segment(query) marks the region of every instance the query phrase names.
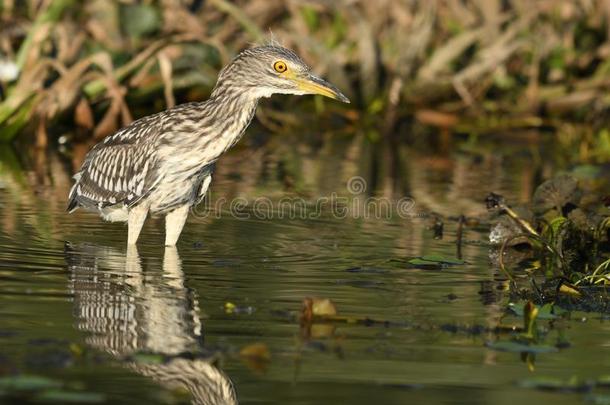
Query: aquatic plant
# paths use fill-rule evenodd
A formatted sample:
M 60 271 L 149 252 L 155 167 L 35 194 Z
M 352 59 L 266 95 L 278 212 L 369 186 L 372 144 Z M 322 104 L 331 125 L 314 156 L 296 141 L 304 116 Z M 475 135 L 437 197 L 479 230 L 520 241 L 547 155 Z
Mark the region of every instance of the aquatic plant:
M 579 181 L 571 175 L 563 174 L 548 180 L 540 185 L 535 191 L 530 209 L 521 208 L 521 213 L 507 205 L 503 198 L 495 193 L 487 197 L 488 208 L 497 216 L 490 232 L 490 241 L 499 248 L 498 265 L 516 288 L 518 279 L 528 279 L 531 283 L 532 289 L 521 292 L 526 296 L 530 296 L 541 302 L 547 302 L 567 297 L 578 301 L 587 306 L 605 308 L 608 302 L 603 291 L 596 287 L 610 285 L 610 218 L 603 200 L 597 192 L 585 191 Z M 508 270 L 507 261 L 517 265 L 517 271 Z M 539 275 L 543 275 L 543 284 L 539 285 L 535 282 Z M 525 256 L 512 254 L 518 250 L 527 252 Z

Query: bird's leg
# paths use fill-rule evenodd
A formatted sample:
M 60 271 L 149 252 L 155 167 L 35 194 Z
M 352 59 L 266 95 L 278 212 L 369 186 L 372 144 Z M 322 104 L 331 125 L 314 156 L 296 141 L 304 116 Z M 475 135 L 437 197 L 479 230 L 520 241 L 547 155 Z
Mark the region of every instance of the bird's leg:
M 176 247 L 174 246 L 166 246 L 165 249 L 163 263 L 164 278 L 166 278 L 166 284 L 176 289 L 176 291 L 184 289 L 184 273 L 183 275 L 181 260 Z
M 128 245 L 135 245 L 138 239 L 141 230 L 147 215 L 149 208 L 146 204 L 140 204 L 129 210 L 128 217 Z
M 141 262 L 137 247 L 135 244 L 127 245 L 125 268 L 125 273 L 127 276 L 125 279 L 125 284 L 133 288 L 133 291 L 138 291 L 138 289 L 142 287 L 143 283 L 143 278 Z
M 188 205 L 184 205 L 167 214 L 165 219 L 166 223 L 166 231 L 165 246 L 175 246 L 176 243 L 181 233 L 187 218 L 190 206 Z

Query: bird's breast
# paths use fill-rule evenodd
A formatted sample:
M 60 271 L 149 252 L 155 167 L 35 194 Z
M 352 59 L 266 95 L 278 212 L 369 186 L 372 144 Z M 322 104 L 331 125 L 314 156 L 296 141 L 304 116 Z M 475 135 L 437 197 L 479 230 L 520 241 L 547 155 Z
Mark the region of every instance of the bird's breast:
M 179 184 L 189 184 L 188 180 L 199 175 L 204 168 L 219 159 L 222 154 L 239 141 L 253 118 L 256 110 L 257 100 L 234 103 L 232 108 L 222 107 L 208 113 L 197 128 L 193 128 L 189 131 L 175 131 L 167 136 L 168 142 L 162 143 L 158 151 L 160 157 L 161 173 L 164 179 L 162 183 L 173 183 L 177 188 Z

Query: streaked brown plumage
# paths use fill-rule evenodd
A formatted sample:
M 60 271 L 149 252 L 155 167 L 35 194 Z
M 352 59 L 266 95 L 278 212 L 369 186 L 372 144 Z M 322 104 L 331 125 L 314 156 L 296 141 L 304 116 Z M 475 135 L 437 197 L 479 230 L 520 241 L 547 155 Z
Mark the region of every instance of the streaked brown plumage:
M 209 186 L 214 164 L 220 156 L 240 139 L 254 115 L 259 99 L 276 93 L 293 94 L 320 94 L 347 102 L 347 98 L 333 86 L 311 74 L 310 69 L 295 53 L 283 47 L 269 45 L 244 50 L 222 70 L 210 98 L 203 102 L 185 104 L 138 120 L 95 145 L 88 154 L 80 170 L 74 177 L 76 181 L 69 194 L 68 212 L 81 207 L 98 212 L 108 221 L 128 221 L 128 244 L 135 244 L 148 212 L 166 215 L 166 245 L 175 245 L 191 207 L 202 200 Z

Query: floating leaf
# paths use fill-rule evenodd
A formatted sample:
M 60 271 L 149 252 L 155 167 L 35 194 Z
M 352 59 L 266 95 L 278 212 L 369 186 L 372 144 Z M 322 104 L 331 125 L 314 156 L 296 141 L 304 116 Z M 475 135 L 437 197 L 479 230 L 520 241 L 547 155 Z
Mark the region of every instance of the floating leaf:
M 314 298 L 313 301 L 312 311 L 314 316 L 332 316 L 337 314 L 336 306 L 330 299 L 326 298 L 322 299 L 318 299 Z
M 524 379 L 518 382 L 519 387 L 547 390 L 566 391 L 574 391 L 581 392 L 590 390 L 594 384 L 590 382 L 580 380 L 575 376 L 567 380 L 563 380 L 558 378 L 539 376 L 541 377 L 535 377 Z
M 80 346 L 75 343 L 71 343 L 69 346 L 70 352 L 75 356 L 81 357 L 84 353 L 84 349 Z
M 419 267 L 424 267 L 439 268 L 443 267 L 441 263 L 428 261 L 420 258 L 415 258 L 410 260 L 409 259 L 408 263 L 414 266 Z
M 426 268 L 441 268 L 453 265 L 461 265 L 466 263 L 462 260 L 444 257 L 439 255 L 426 255 L 424 256 L 418 257 L 408 260 L 408 263 L 415 267 Z
M 230 302 L 226 302 L 224 306 L 225 310 L 226 313 L 229 314 L 233 313 L 236 307 L 236 306 L 234 303 Z
M 356 273 L 377 274 L 381 274 L 388 273 L 388 270 L 383 269 L 379 268 L 369 267 L 353 267 L 345 270 L 347 272 L 352 273 Z
M 62 382 L 60 381 L 41 376 L 27 375 L 18 375 L 16 376 L 4 377 L 0 378 L 0 389 L 23 391 L 30 391 L 54 388 L 58 388 L 62 386 Z
M 62 390 L 55 389 L 51 390 L 48 390 L 36 396 L 37 401 L 63 403 L 61 404 L 70 403 L 77 403 L 81 404 L 100 403 L 105 402 L 106 399 L 104 395 L 99 393 L 66 391 Z
M 546 345 L 541 345 L 521 343 L 516 341 L 498 341 L 494 342 L 486 342 L 485 346 L 493 350 L 499 351 L 521 353 L 549 353 L 556 352 L 559 350 L 555 347 Z
M 610 375 L 603 375 L 599 377 L 598 377 L 596 381 L 597 385 L 606 387 L 610 386 Z
M 550 303 L 546 303 L 542 307 L 541 306 L 538 314 L 538 318 L 541 319 L 554 319 L 551 317 L 558 317 L 563 315 L 569 312 L 565 310 Z
M 312 298 L 308 297 L 303 300 L 301 312 L 301 322 L 308 323 L 312 321 L 314 317 L 324 317 L 335 316 L 337 312 L 335 304 L 328 298 Z
M 268 364 L 271 359 L 271 355 L 267 345 L 264 343 L 253 343 L 242 348 L 239 353 L 242 360 L 249 368 L 257 372 L 264 372 Z
M 267 345 L 259 342 L 260 343 L 255 343 L 248 345 L 244 347 L 240 350 L 240 356 L 245 357 L 254 358 L 267 361 L 271 359 L 270 352 Z
M 327 324 L 323 323 L 321 324 L 312 324 L 309 329 L 305 330 L 303 334 L 306 337 L 313 339 L 320 339 L 332 337 L 335 334 L 336 326 L 332 324 Z
M 556 319 L 560 316 L 567 312 L 566 311 L 549 303 L 547 303 L 538 309 L 537 319 L 549 320 Z M 511 312 L 518 316 L 524 316 L 524 304 L 518 303 L 509 303 L 508 308 Z
M 251 306 L 238 306 L 235 304 L 231 302 L 226 302 L 224 306 L 225 312 L 228 314 L 251 314 L 255 312 L 255 308 Z
M 449 258 L 443 256 L 437 255 L 426 255 L 421 257 L 421 259 L 428 261 L 432 261 L 450 265 L 460 265 L 465 264 L 465 261 L 459 259 Z
M 596 395 L 590 395 L 586 397 L 586 402 L 591 403 L 597 405 L 610 405 L 610 395 L 598 394 L 594 394 Z

